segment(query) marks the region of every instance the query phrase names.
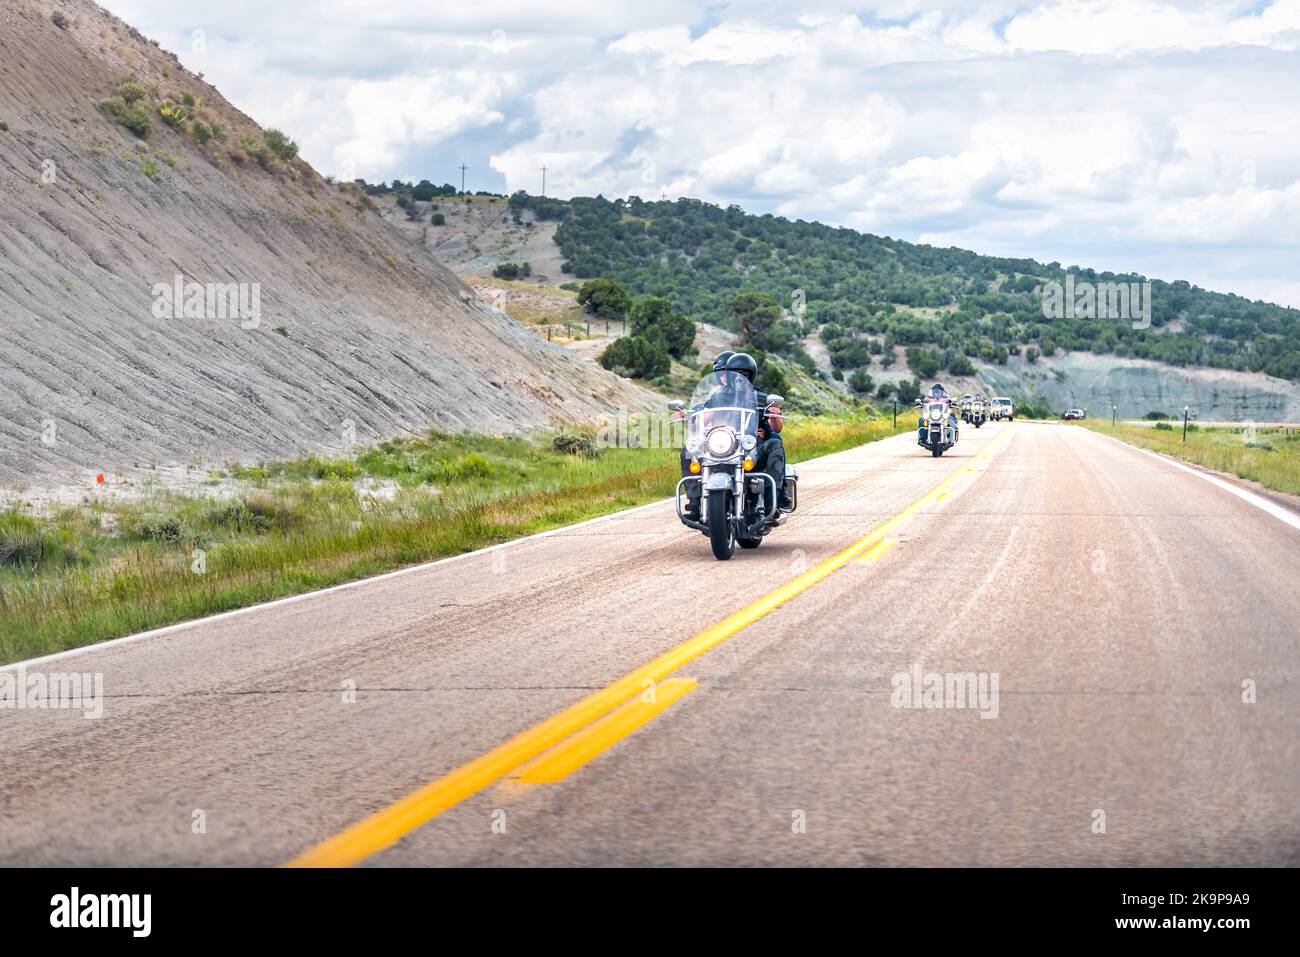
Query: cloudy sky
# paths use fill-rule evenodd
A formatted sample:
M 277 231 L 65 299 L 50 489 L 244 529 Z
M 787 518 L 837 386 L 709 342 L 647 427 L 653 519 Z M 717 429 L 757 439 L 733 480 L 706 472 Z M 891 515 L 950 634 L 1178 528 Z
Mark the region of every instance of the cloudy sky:
M 735 3 L 487 0 L 459 3 L 412 0 L 101 0 L 110 10 L 175 52 L 260 123 L 289 131 L 318 170 L 335 175 L 458 182 L 463 161 L 470 189 L 538 192 L 545 164 L 548 195 L 690 196 L 917 241 L 1148 274 L 1300 306 L 1300 0 L 1194 2 L 1190 0 L 1050 0 L 1044 3 L 888 0 L 853 7 L 814 0 L 741 0 Z

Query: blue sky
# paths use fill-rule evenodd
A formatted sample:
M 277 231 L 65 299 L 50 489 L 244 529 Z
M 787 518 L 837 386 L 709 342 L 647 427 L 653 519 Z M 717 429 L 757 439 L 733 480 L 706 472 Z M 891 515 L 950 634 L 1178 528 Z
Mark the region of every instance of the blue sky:
M 1300 109 L 1300 2 L 1159 2 L 1155 0 L 1064 0 L 1042 3 L 890 0 L 869 6 L 756 0 L 733 3 L 486 0 L 462 5 L 370 0 L 269 3 L 250 0 L 107 0 L 109 9 L 167 47 L 261 123 L 289 131 L 318 170 L 335 175 L 458 182 L 463 161 L 471 189 L 538 191 L 543 164 L 550 195 L 686 195 L 923 242 L 1148 274 L 1300 306 Z

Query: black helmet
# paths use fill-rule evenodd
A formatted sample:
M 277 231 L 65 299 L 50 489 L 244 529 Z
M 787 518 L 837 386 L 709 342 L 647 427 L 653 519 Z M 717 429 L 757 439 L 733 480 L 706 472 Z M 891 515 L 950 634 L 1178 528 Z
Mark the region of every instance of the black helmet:
M 931 390 L 931 394 L 937 396 L 946 394 L 946 391 L 940 382 L 935 382 Z
M 716 373 L 724 371 L 728 361 L 735 353 L 731 351 L 723 351 L 718 354 L 713 363 L 713 371 Z
M 735 353 L 728 358 L 725 365 L 725 370 L 739 373 L 747 378 L 751 384 L 755 382 L 758 369 L 756 361 L 750 355 L 743 353 Z

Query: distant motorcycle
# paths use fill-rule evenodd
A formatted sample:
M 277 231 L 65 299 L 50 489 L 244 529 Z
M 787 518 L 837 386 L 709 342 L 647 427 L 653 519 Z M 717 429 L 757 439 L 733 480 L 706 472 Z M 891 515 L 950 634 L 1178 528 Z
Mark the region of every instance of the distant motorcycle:
M 976 397 L 973 401 L 971 407 L 969 421 L 974 427 L 978 429 L 988 420 L 984 402 L 982 397 Z
M 676 510 L 682 524 L 708 535 L 715 559 L 730 559 L 738 542 L 742 548 L 758 548 L 763 538 L 785 522 L 797 506 L 797 472 L 791 464 L 786 466 L 784 486 L 792 506 L 786 510 L 779 507 L 779 490 L 769 474 L 754 471 L 760 413 L 756 390 L 743 376 L 714 373 L 704 378 L 694 391 L 689 408 L 682 402 L 671 402 L 668 408 L 686 416 L 686 449 L 692 474 L 681 479 L 677 485 Z M 683 511 L 682 496 L 690 483 L 700 483 L 700 520 L 694 520 Z M 781 406 L 784 400 L 779 395 L 767 396 L 769 406 Z
M 952 411 L 950 399 L 927 397 L 917 402 L 921 409 L 921 423 L 918 429 L 918 445 L 930 451 L 933 457 L 940 457 L 948 449 L 958 442 L 959 432 Z

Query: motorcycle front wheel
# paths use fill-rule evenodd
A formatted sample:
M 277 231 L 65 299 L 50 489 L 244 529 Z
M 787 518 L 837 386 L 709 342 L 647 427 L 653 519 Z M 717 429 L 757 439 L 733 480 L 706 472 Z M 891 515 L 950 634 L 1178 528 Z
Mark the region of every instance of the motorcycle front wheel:
M 730 559 L 734 551 L 735 539 L 733 527 L 730 518 L 730 493 L 725 490 L 713 490 L 709 492 L 708 515 L 709 537 L 713 553 L 716 559 L 723 561 Z

